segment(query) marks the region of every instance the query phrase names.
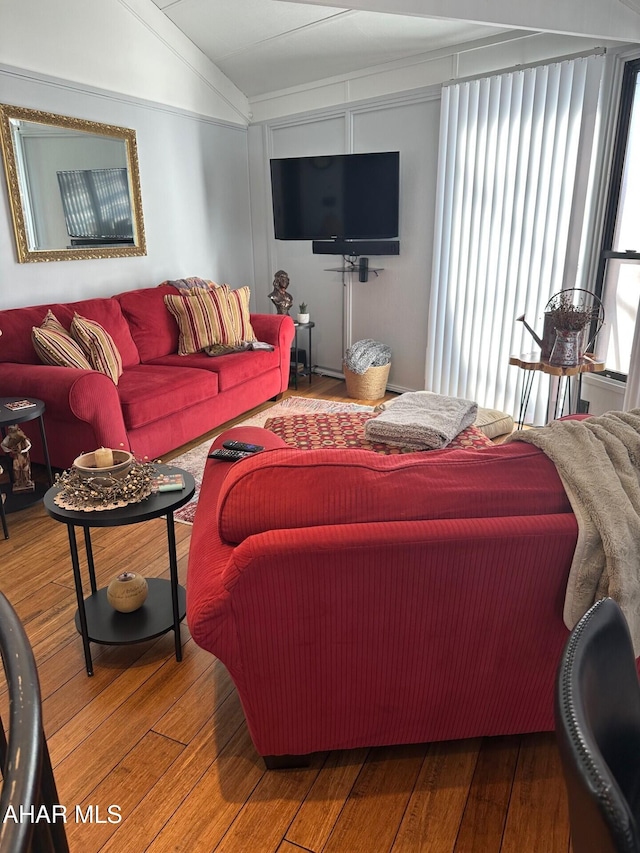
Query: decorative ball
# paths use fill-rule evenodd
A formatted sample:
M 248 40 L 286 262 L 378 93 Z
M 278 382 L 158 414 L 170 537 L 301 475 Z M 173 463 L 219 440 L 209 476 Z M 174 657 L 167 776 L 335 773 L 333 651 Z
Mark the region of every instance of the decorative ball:
M 143 576 L 133 572 L 123 572 L 111 580 L 107 588 L 107 598 L 110 605 L 119 612 L 128 613 L 139 609 L 146 600 L 148 592 L 148 585 L 146 580 Z

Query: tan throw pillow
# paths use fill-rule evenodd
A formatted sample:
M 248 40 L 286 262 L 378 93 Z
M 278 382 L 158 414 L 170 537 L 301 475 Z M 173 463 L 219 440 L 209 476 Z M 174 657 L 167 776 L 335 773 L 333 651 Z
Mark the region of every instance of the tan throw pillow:
M 250 321 L 250 308 L 249 304 L 250 296 L 250 288 L 247 286 L 234 290 L 229 289 L 228 285 L 226 285 L 229 308 L 232 316 L 234 325 L 239 341 L 255 341 L 256 337 Z
M 51 310 L 49 310 L 40 327 L 32 327 L 32 342 L 37 355 L 44 365 L 62 366 L 88 370 L 93 369 L 80 347 L 59 322 Z
M 478 407 L 477 416 L 474 425 L 482 431 L 488 438 L 492 439 L 502 435 L 511 433 L 514 428 L 514 422 L 512 417 L 508 414 L 500 410 Z
M 69 337 L 73 340 L 69 333 L 57 318 L 50 308 L 40 326 L 40 328 L 56 331 Z
M 168 309 L 177 322 L 179 329 L 178 354 L 183 355 L 199 352 L 214 344 L 236 345 L 239 341 L 229 306 L 227 295 L 223 287 L 211 291 L 194 289 L 187 295 L 166 294 L 164 300 Z
M 122 360 L 118 349 L 110 334 L 96 321 L 85 318 L 76 313 L 71 324 L 71 333 L 85 354 L 92 368 L 107 375 L 117 384 L 122 372 Z

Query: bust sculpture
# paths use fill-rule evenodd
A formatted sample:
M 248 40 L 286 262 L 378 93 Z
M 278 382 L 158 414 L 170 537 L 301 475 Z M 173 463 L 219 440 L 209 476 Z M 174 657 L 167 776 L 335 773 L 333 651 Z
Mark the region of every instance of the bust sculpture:
M 283 315 L 288 314 L 293 302 L 293 297 L 287 291 L 289 284 L 289 275 L 283 270 L 278 270 L 275 274 L 273 284 L 273 289 L 268 298 L 273 302 L 276 307 L 277 313 Z

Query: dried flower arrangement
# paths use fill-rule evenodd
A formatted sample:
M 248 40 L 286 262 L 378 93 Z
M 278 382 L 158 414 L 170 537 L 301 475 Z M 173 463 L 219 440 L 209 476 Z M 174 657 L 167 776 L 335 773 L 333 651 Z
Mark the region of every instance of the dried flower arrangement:
M 562 291 L 549 301 L 545 313 L 549 318 L 553 328 L 565 331 L 579 331 L 583 329 L 599 316 L 599 307 L 592 304 L 574 304 L 571 291 Z
M 73 467 L 56 476 L 55 484 L 60 490 L 54 499 L 57 504 L 67 509 L 82 510 L 96 510 L 120 507 L 139 502 L 149 497 L 152 491 L 152 480 L 155 474 L 154 464 L 134 462 L 127 475 L 121 479 L 109 476 L 84 477 Z

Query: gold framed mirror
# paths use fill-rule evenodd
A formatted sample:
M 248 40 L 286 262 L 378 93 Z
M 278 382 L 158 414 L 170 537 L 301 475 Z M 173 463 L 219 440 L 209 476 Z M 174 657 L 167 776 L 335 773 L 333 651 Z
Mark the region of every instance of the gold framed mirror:
M 0 138 L 19 263 L 64 260 L 94 259 L 147 255 L 135 130 L 0 103 Z

